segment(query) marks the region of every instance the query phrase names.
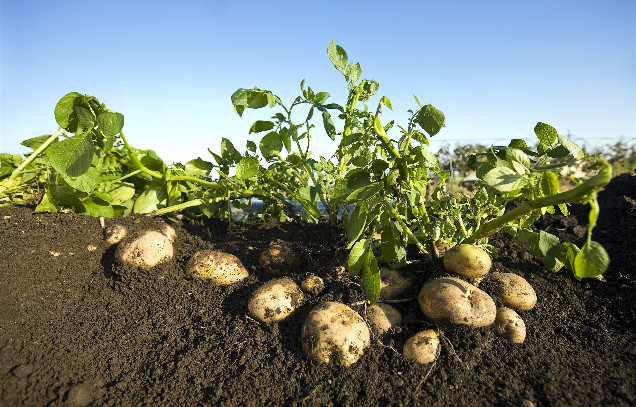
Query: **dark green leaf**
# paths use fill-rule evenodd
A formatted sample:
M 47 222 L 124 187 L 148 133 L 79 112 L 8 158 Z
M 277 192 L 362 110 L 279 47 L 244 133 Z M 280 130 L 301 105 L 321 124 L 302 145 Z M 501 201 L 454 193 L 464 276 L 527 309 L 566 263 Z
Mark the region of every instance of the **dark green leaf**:
M 366 227 L 367 223 L 367 204 L 364 202 L 360 202 L 356 207 L 354 211 L 348 221 L 346 225 L 347 232 L 349 243 L 350 245 L 358 239 L 361 235 Z
M 370 245 L 370 237 L 359 241 L 354 244 L 349 254 L 348 261 L 348 271 L 351 276 L 358 275 L 364 264 L 366 252 Z
M 99 170 L 94 167 L 90 167 L 85 173 L 77 177 L 64 177 L 65 181 L 72 187 L 77 190 L 89 193 L 95 190 L 101 181 L 101 174 Z
M 274 132 L 270 132 L 260 140 L 259 146 L 261 153 L 266 159 L 270 159 L 276 156 L 282 151 L 283 145 L 278 133 Z
M 39 136 L 22 141 L 20 144 L 26 147 L 30 148 L 35 151 L 38 148 L 52 136 L 49 135 L 42 135 L 44 136 Z
M 334 124 L 329 113 L 323 110 L 322 114 L 324 127 L 327 134 L 332 140 L 335 140 L 336 134 L 336 129 Z
M 351 202 L 360 201 L 365 201 L 370 199 L 378 193 L 383 189 L 383 183 L 378 182 L 356 190 L 347 196 L 347 201 Z
M 249 133 L 257 133 L 270 130 L 274 127 L 274 123 L 270 121 L 259 121 L 261 120 L 254 122 L 250 129 Z
M 236 175 L 239 180 L 243 180 L 253 178 L 257 175 L 260 167 L 257 157 L 245 157 L 241 159 L 236 168 Z
M 340 46 L 335 44 L 335 43 L 332 39 L 329 45 L 327 52 L 330 60 L 335 67 L 339 70 L 344 73 L 348 60 L 348 56 L 344 49 Z
M 358 81 L 360 79 L 361 75 L 361 67 L 359 63 L 350 63 L 349 65 L 348 63 L 346 70 L 345 75 L 349 77 L 349 81 L 350 83 L 354 83 Z
M 97 119 L 97 123 L 100 129 L 105 136 L 108 137 L 114 136 L 122 131 L 124 124 L 124 117 L 121 113 L 107 111 L 98 115 Z
M 512 139 L 508 146 L 509 147 L 518 149 L 523 150 L 527 150 L 528 148 L 527 144 L 526 143 L 523 139 Z
M 89 109 L 80 105 L 75 105 L 75 111 L 77 115 L 79 121 L 85 129 L 89 129 L 93 128 L 95 124 L 95 118 L 92 113 Z
M 557 137 L 557 132 L 555 128 L 547 124 L 540 122 L 538 122 L 534 129 L 534 131 L 541 145 L 546 149 L 553 144 Z
M 380 271 L 375 257 L 372 250 L 367 250 L 366 257 L 362 271 L 362 280 L 365 296 L 370 303 L 373 304 L 378 301 L 380 296 L 381 286 Z
M 165 187 L 166 186 L 159 182 L 154 182 L 142 192 L 135 202 L 133 208 L 133 213 L 149 213 L 156 210 L 161 207 L 165 206 L 168 195 Z
M 542 196 L 550 196 L 559 193 L 559 184 L 557 176 L 551 171 L 546 171 L 542 173 L 540 180 L 540 187 Z
M 253 142 L 254 141 L 248 140 L 246 144 L 246 146 L 247 150 L 253 153 L 256 153 L 257 149 L 257 147 L 255 143 Z
M 76 177 L 81 175 L 88 170 L 92 160 L 94 147 L 90 135 L 85 135 L 79 134 L 50 145 L 46 151 L 46 155 L 54 169 L 66 176 Z
M 60 99 L 56 105 L 55 110 L 55 118 L 59 126 L 72 133 L 74 133 L 78 130 L 79 120 L 75 108 L 75 104 L 83 99 L 83 95 L 76 92 L 70 92 Z
M 420 125 L 424 131 L 425 131 L 431 136 L 436 135 L 445 125 L 445 117 L 443 113 L 435 108 L 430 104 L 423 107 L 418 113 L 416 117 L 416 123 Z

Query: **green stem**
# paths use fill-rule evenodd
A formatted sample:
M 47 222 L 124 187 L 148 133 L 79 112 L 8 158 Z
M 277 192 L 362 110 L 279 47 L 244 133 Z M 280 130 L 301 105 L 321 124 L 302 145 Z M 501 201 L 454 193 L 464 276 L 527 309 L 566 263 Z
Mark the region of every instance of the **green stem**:
M 409 227 L 405 224 L 398 213 L 387 198 L 384 198 L 384 204 L 386 208 L 390 211 L 392 215 L 400 225 L 406 233 L 410 240 L 414 242 L 422 254 L 428 259 L 432 258 L 428 251 L 412 232 Z
M 11 180 L 15 180 L 22 171 L 25 168 L 35 160 L 39 154 L 43 152 L 49 145 L 56 141 L 59 136 L 64 132 L 64 129 L 60 129 L 51 136 L 37 149 L 31 154 L 27 158 L 21 165 L 12 172 L 8 179 Z
M 532 211 L 543 207 L 554 206 L 567 203 L 580 202 L 587 196 L 593 192 L 597 192 L 607 185 L 611 179 L 611 166 L 605 161 L 604 167 L 599 173 L 582 184 L 568 191 L 545 197 L 543 197 L 528 201 L 515 209 L 506 213 L 505 214 L 486 223 L 461 243 L 473 243 L 481 239 L 488 237 L 502 228 L 507 224 L 526 215 Z
M 224 189 L 225 187 L 217 183 L 205 180 L 192 176 L 171 176 L 166 178 L 166 181 L 174 181 L 172 182 L 181 181 L 190 182 L 206 186 L 212 189 Z
M 161 173 L 151 170 L 144 166 L 140 161 L 130 145 L 128 143 L 122 131 L 120 135 L 124 144 L 130 155 L 133 161 L 138 167 L 142 171 L 152 176 L 153 177 L 161 179 L 163 176 Z

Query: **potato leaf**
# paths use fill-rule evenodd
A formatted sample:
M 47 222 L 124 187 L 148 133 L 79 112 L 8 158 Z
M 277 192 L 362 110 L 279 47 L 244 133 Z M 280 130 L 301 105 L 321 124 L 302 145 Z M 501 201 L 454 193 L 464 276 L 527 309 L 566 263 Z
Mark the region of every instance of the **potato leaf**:
M 244 180 L 254 178 L 258 173 L 260 167 L 257 157 L 245 157 L 241 159 L 236 168 L 236 175 L 239 180 Z
M 416 119 L 416 123 L 420 125 L 430 136 L 436 135 L 445 125 L 445 117 L 443 113 L 435 108 L 430 104 L 423 107 L 418 113 Z
M 514 170 L 507 167 L 496 167 L 488 172 L 483 179 L 485 182 L 502 192 L 506 192 L 518 190 L 522 188 L 526 182 L 525 177 Z
M 351 276 L 355 276 L 359 274 L 364 264 L 366 252 L 370 245 L 371 240 L 368 238 L 361 240 L 357 241 L 353 246 L 349 254 L 348 261 L 348 271 Z
M 346 225 L 347 233 L 350 247 L 362 234 L 366 226 L 367 222 L 367 204 L 364 202 L 360 202 L 356 207 L 350 218 Z
M 375 257 L 372 250 L 367 250 L 365 258 L 366 257 L 362 270 L 362 283 L 365 296 L 372 305 L 377 302 L 380 296 L 381 286 L 380 271 Z
M 606 271 L 609 265 L 609 256 L 603 247 L 597 241 L 587 241 L 575 257 L 574 262 L 574 274 L 578 279 L 585 278 L 598 278 Z
M 210 173 L 214 167 L 213 164 L 198 157 L 197 158 L 189 161 L 185 164 L 185 170 L 186 174 L 192 176 L 196 176 L 207 177 Z
M 54 169 L 66 176 L 73 177 L 78 177 L 87 171 L 90 166 L 93 155 L 94 146 L 90 135 L 86 134 L 79 134 L 53 144 L 46 150 L 46 155 Z
M 342 47 L 337 45 L 332 39 L 327 50 L 328 56 L 333 65 L 340 71 L 344 74 L 348 60 L 347 52 Z

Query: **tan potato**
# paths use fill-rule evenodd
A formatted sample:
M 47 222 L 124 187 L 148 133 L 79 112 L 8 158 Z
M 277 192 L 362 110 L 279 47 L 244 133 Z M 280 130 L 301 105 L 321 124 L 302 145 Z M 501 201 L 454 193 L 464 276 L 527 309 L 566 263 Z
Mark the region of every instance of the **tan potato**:
M 316 295 L 320 294 L 325 288 L 324 281 L 320 277 L 312 275 L 308 277 L 301 282 L 301 289 L 305 292 L 309 294 Z
M 290 243 L 279 239 L 274 241 L 270 242 L 269 247 L 263 251 L 258 262 L 269 274 L 276 275 L 284 275 L 296 272 L 301 262 L 301 259 L 296 248 Z
M 496 294 L 503 305 L 519 310 L 529 310 L 533 308 L 537 301 L 536 293 L 530 284 L 522 277 L 513 273 L 506 273 L 494 272 L 490 275 L 490 279 L 495 283 L 495 287 Z
M 174 243 L 176 237 L 176 233 L 175 229 L 171 226 L 167 224 L 165 224 L 162 229 L 162 233 L 167 236 L 172 243 Z
M 127 231 L 125 227 L 120 225 L 115 224 L 104 229 L 104 237 L 107 243 L 113 245 L 119 243 L 126 235 Z
M 526 328 L 523 320 L 513 309 L 502 307 L 498 309 L 494 325 L 495 333 L 510 343 L 522 343 L 525 341 L 526 333 Z
M 356 362 L 363 355 L 364 349 L 370 345 L 370 332 L 365 322 L 361 316 L 349 307 L 339 302 L 323 302 L 314 308 L 309 314 L 302 328 L 301 342 L 304 353 L 311 359 L 327 364 L 334 361 L 346 367 Z
M 418 300 L 421 310 L 430 321 L 439 324 L 460 324 L 475 327 L 481 327 L 490 325 L 494 322 L 496 315 L 496 306 L 491 297 L 483 291 L 473 285 L 458 278 L 449 277 L 435 279 L 425 284 L 421 289 Z
M 385 334 L 393 328 L 401 326 L 402 322 L 402 318 L 400 312 L 390 305 L 382 303 L 376 303 L 366 309 L 366 318 L 371 328 L 377 335 L 381 336 Z
M 446 251 L 444 258 L 444 265 L 445 269 L 469 278 L 477 278 L 486 275 L 490 269 L 492 264 L 490 257 L 483 249 L 467 244 L 460 244 Z
M 248 302 L 248 310 L 251 316 L 259 321 L 268 323 L 282 321 L 293 313 L 303 301 L 304 297 L 303 293 L 296 283 L 289 278 L 283 278 L 272 280 L 262 285 L 253 292 Z
M 408 291 L 413 288 L 412 281 L 402 275 L 399 271 L 385 267 L 381 267 L 380 270 L 381 286 L 380 297 L 387 300 L 402 299 L 407 295 Z
M 429 364 L 435 361 L 439 353 L 440 345 L 439 335 L 434 329 L 427 329 L 429 330 L 422 331 L 409 338 L 404 345 L 403 352 L 404 357 L 410 360 L 414 360 L 422 364 Z
M 168 237 L 157 231 L 148 231 L 133 239 L 124 240 L 118 245 L 115 254 L 115 258 L 118 262 L 132 266 L 145 269 L 149 269 L 163 262 L 170 261 L 173 256 L 173 246 Z
M 196 252 L 188 261 L 185 268 L 185 274 L 189 277 L 195 277 L 209 280 L 216 285 L 229 285 L 246 279 L 249 275 L 248 271 L 237 257 L 231 254 L 218 251 L 206 250 Z

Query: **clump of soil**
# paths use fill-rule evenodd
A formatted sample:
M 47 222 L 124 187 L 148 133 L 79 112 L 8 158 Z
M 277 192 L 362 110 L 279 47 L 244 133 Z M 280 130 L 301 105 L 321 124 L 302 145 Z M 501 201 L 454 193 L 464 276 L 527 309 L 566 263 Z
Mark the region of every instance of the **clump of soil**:
M 328 300 L 362 304 L 364 298 L 358 279 L 350 279 L 341 268 L 344 232 L 326 224 L 310 225 L 260 220 L 229 225 L 223 220 L 187 221 L 171 224 L 177 230 L 173 261 L 147 272 L 128 269 L 114 264 L 114 247 L 105 242 L 98 219 L 67 214 L 35 214 L 30 207 L 0 207 L 0 406 L 37 405 L 388 405 L 469 406 L 636 405 L 636 280 L 634 276 L 636 221 L 636 175 L 626 174 L 614 179 L 599 196 L 601 212 L 594 237 L 607 249 L 612 262 L 603 282 L 588 279 L 580 282 L 564 271 L 554 274 L 548 271 L 519 244 L 501 232 L 492 241 L 502 256 L 492 264 L 498 271 L 519 273 L 533 285 L 539 299 L 535 308 L 521 313 L 528 331 L 525 343 L 513 345 L 497 338 L 490 327 L 474 329 L 460 327 L 446 330 L 439 359 L 428 367 L 407 360 L 400 354 L 405 341 L 414 333 L 434 326 L 425 321 L 415 301 L 396 304 L 404 317 L 403 329 L 382 343 L 377 338 L 359 361 L 348 369 L 311 363 L 303 355 L 299 336 L 305 317 L 318 302 Z M 300 273 L 292 276 L 298 282 L 311 273 L 324 279 L 326 290 L 308 300 L 290 319 L 269 326 L 247 317 L 247 297 L 259 284 L 271 278 L 259 265 L 259 254 L 276 238 L 297 243 L 302 253 Z M 240 257 L 251 277 L 236 285 L 216 287 L 207 282 L 184 277 L 185 262 L 198 250 L 222 250 Z M 583 243 L 588 207 L 574 205 L 571 217 L 549 215 L 538 221 L 560 237 Z M 137 216 L 106 221 L 124 224 L 128 229 L 156 228 L 166 220 Z M 413 267 L 409 270 L 418 281 L 444 273 L 439 261 L 423 270 Z

